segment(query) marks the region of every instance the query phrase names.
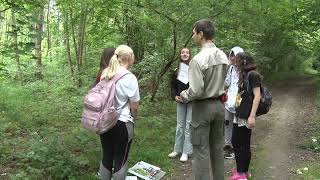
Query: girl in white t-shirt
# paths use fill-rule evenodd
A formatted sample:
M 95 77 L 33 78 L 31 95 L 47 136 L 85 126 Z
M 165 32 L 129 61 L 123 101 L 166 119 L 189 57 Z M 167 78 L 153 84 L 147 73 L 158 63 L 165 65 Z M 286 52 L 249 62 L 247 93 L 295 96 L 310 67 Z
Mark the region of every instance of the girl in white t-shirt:
M 127 168 L 127 161 L 130 148 L 133 137 L 133 123 L 138 111 L 140 96 L 137 78 L 128 69 L 134 64 L 134 54 L 132 49 L 126 45 L 120 45 L 115 51 L 108 66 L 101 75 L 101 79 L 111 79 L 118 73 L 124 71 L 128 71 L 116 84 L 116 108 L 120 115 L 116 125 L 110 130 L 100 136 L 103 154 L 102 155 L 102 161 L 100 165 L 99 173 L 102 180 L 111 180 L 111 176 L 115 180 L 123 180 L 126 178 Z

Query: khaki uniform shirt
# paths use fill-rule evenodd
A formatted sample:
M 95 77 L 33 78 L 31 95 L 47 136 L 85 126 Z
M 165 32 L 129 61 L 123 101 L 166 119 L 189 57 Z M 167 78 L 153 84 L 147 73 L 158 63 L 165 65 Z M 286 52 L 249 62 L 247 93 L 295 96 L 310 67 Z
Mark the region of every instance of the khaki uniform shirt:
M 189 70 L 188 74 L 189 80 L 189 88 L 181 92 L 180 96 L 184 99 L 188 101 L 198 100 L 210 98 L 216 98 L 224 93 L 224 82 L 227 72 L 228 64 L 228 60 L 226 54 L 218 48 L 212 43 L 206 43 L 200 50 L 200 52 L 193 57 L 189 64 Z

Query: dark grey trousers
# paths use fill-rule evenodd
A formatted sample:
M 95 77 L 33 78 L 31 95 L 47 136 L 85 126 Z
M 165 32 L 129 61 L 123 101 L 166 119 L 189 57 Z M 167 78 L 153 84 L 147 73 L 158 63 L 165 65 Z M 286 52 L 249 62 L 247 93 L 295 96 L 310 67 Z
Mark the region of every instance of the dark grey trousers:
M 223 103 L 218 100 L 202 100 L 198 101 L 193 101 L 192 111 L 191 132 L 191 142 L 193 146 L 193 161 L 192 165 L 193 175 L 195 180 L 208 180 L 212 179 L 217 180 L 224 180 L 224 158 L 223 154 L 224 138 L 224 108 Z

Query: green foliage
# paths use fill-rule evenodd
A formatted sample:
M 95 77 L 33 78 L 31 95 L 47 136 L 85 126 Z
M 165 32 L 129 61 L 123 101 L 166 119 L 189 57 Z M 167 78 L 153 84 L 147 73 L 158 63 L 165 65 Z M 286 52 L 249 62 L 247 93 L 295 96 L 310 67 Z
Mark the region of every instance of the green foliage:
M 82 99 L 82 94 L 80 94 L 72 88 L 53 82 L 52 86 L 48 88 L 47 83 L 32 83 L 22 88 L 17 85 L 13 86 L 8 84 L 0 88 L 1 96 L 1 116 L 0 121 L 2 125 L 0 134 L 5 137 L 3 143 L 0 149 L 1 159 L 0 168 L 15 161 L 16 166 L 12 174 L 12 178 L 27 177 L 31 179 L 38 179 L 42 177 L 57 179 L 81 175 L 83 169 L 94 172 L 97 166 L 97 159 L 100 153 L 99 142 L 96 136 L 79 127 L 79 121 Z
M 5 78 L 6 77 L 8 76 L 8 71 L 6 67 L 6 64 L 3 64 L 5 63 L 0 61 L 0 84 Z
M 305 180 L 318 179 L 320 176 L 320 171 L 319 173 L 320 166 L 318 162 L 314 162 L 312 163 L 311 163 L 300 165 L 296 172 L 297 174 L 293 179 Z
M 146 102 L 142 104 L 140 113 L 138 118 L 135 124 L 135 135 L 129 160 L 129 164 L 133 165 L 137 162 L 142 160 L 150 163 L 160 167 L 169 173 L 171 168 L 170 159 L 167 158 L 167 154 L 171 151 L 174 145 L 174 138 L 176 122 L 175 109 L 175 104 L 172 100 L 171 102 L 165 101 L 161 101 L 161 103 L 154 103 Z
M 320 152 L 320 134 L 315 134 L 314 137 L 312 137 L 308 140 L 307 141 L 303 146 L 305 148 L 312 150 L 316 152 Z
M 80 123 L 79 119 L 81 108 L 79 107 L 82 103 L 82 93 L 69 88 L 53 81 L 52 86 L 42 86 L 37 82 L 22 88 L 18 85 L 12 85 L 8 84 L 4 87 L 0 88 L 1 99 L 0 122 L 2 125 L 0 128 L 0 136 L 3 140 L 0 149 L 0 169 L 14 162 L 15 167 L 6 172 L 11 179 L 39 179 L 43 178 L 50 179 L 82 179 L 93 178 L 99 164 L 100 158 L 100 144 L 98 136 L 87 131 L 79 127 Z M 176 120 L 175 119 L 175 103 L 172 101 L 164 101 L 160 103 L 142 103 L 139 118 L 135 124 L 135 136 L 129 161 L 130 166 L 134 164 L 139 160 L 144 160 L 160 166 L 169 173 L 171 168 L 170 160 L 166 157 L 173 145 Z M 20 93 L 20 97 L 15 95 Z
M 318 118 L 314 118 L 310 123 L 313 128 L 311 129 L 314 130 L 310 133 L 312 134 L 302 145 L 301 144 L 302 148 L 308 149 L 314 151 L 318 153 L 320 153 L 320 131 L 319 133 L 320 125 L 320 119 Z M 318 77 L 317 82 L 317 98 L 318 100 L 320 99 L 320 80 Z M 318 105 L 317 103 L 318 109 L 320 106 L 319 101 L 318 101 Z
M 320 152 L 320 131 L 319 133 L 320 125 L 320 120 L 317 116 L 317 118 L 313 119 L 309 123 L 312 128 L 311 135 L 305 141 L 301 146 L 303 148 L 311 151 L 315 153 L 315 159 L 298 165 L 296 173 L 297 173 L 294 179 L 301 179 L 303 180 L 316 179 L 320 177 L 320 171 L 319 173 L 320 166 L 318 162 L 318 156 Z M 320 92 L 320 80 L 318 77 L 317 84 L 317 94 L 318 103 L 317 105 L 319 109 L 320 105 L 319 107 Z
M 203 18 L 209 18 L 215 21 L 217 29 L 215 43 L 227 53 L 234 46 L 238 45 L 253 54 L 263 75 L 271 80 L 284 78 L 299 72 L 315 73 L 320 66 L 320 34 L 318 18 L 320 10 L 319 1 L 310 0 L 286 1 L 255 1 L 205 0 L 199 1 L 165 0 L 161 1 L 133 0 L 128 1 L 116 0 L 103 1 L 99 0 L 50 0 L 0 0 L 0 76 L 0 138 L 4 139 L 0 147 L 0 173 L 4 169 L 11 179 L 93 179 L 100 159 L 100 146 L 97 137 L 83 130 L 79 126 L 83 95 L 93 83 L 98 69 L 101 53 L 104 48 L 126 43 L 133 47 L 136 57 L 136 64 L 131 68 L 138 78 L 141 89 L 142 102 L 140 117 L 136 124 L 136 136 L 130 159 L 131 165 L 140 160 L 146 160 L 170 172 L 170 163 L 166 156 L 173 145 L 175 125 L 175 103 L 168 102 L 170 91 L 169 79 L 173 69 L 177 66 L 179 49 L 185 45 L 191 48 L 194 56 L 197 50 L 192 41 L 188 42 L 194 22 Z M 42 67 L 35 66 L 34 51 L 35 47 L 34 38 L 40 34 L 42 39 Z M 85 25 L 83 64 L 79 65 L 78 59 L 80 36 L 80 29 Z M 36 32 L 33 24 L 41 22 L 37 16 L 39 9 L 44 8 L 44 33 Z M 148 102 L 154 92 L 158 92 L 154 103 Z M 315 149 L 318 145 L 310 141 L 306 147 Z M 36 71 L 42 71 L 43 79 L 37 78 Z M 66 39 L 70 44 L 70 60 L 67 48 Z M 80 21 L 85 15 L 86 21 Z M 319 142 L 319 135 L 314 136 Z

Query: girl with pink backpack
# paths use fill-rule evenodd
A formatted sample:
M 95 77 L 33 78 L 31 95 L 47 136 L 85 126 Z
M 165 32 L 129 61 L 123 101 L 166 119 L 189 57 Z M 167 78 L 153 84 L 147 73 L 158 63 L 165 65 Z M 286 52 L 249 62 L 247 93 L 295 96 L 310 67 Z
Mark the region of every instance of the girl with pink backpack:
M 109 80 L 118 74 L 127 71 L 124 76 L 117 81 L 115 85 L 115 107 L 119 115 L 118 119 L 114 127 L 106 132 L 100 135 L 101 144 L 103 153 L 99 171 L 100 177 L 103 180 L 109 180 L 113 177 L 114 180 L 123 180 L 126 178 L 127 170 L 127 161 L 131 144 L 133 138 L 134 120 L 136 118 L 139 106 L 139 101 L 140 99 L 138 83 L 136 76 L 128 70 L 133 64 L 135 56 L 132 49 L 126 45 L 119 45 L 116 49 L 107 68 L 102 72 L 101 77 L 102 80 Z

